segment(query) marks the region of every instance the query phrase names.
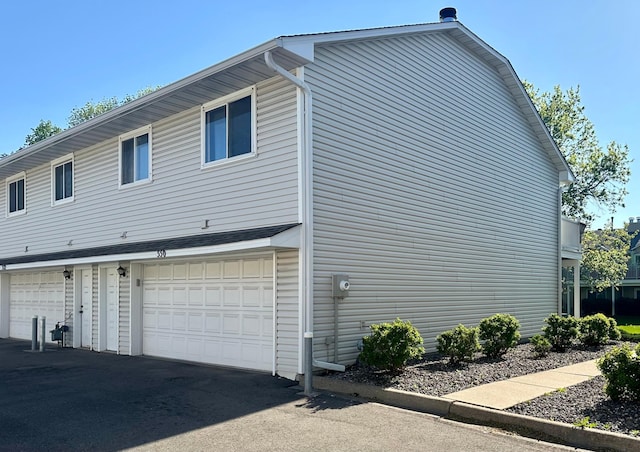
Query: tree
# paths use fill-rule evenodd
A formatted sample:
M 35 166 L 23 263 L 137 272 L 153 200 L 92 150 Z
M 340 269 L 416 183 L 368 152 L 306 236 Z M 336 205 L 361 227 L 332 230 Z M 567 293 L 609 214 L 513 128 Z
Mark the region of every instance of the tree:
M 32 133 L 28 134 L 25 139 L 25 142 L 22 148 L 32 145 L 36 143 L 52 136 L 62 131 L 63 129 L 54 124 L 49 120 L 41 120 L 39 124 L 34 128 L 31 129 Z
M 585 230 L 582 241 L 582 265 L 581 278 L 591 290 L 600 291 L 610 287 L 617 287 L 625 277 L 628 268 L 629 252 L 631 241 L 637 232 L 631 234 L 625 229 L 607 229 L 595 231 Z
M 154 87 L 156 88 L 148 87 L 143 89 L 134 94 L 127 94 L 121 101 L 116 97 L 106 98 L 97 102 L 89 101 L 84 106 L 73 108 L 68 119 L 68 126 L 73 127 L 113 109 L 150 93 L 160 88 L 160 86 Z
M 575 176 L 575 181 L 563 195 L 563 214 L 569 217 L 579 219 L 591 223 L 597 216 L 588 210 L 588 203 L 591 202 L 611 213 L 615 212 L 617 207 L 624 207 L 624 198 L 627 194 L 626 185 L 630 177 L 629 147 L 612 141 L 604 149 L 600 144 L 593 124 L 584 113 L 585 108 L 581 102 L 579 87 L 563 92 L 559 86 L 555 86 L 552 92 L 541 92 L 525 80 L 524 86 L 553 138 L 569 164 Z
M 119 101 L 117 97 L 107 98 L 97 102 L 89 101 L 81 107 L 74 107 L 71 111 L 67 124 L 68 128 L 76 126 L 86 121 L 152 92 L 160 88 L 160 86 L 154 87 L 148 87 L 141 90 L 134 94 L 129 94 Z M 26 136 L 23 148 L 34 144 L 65 130 L 53 124 L 50 120 L 41 120 L 36 127 L 31 129 L 32 132 Z M 0 158 L 4 157 L 9 154 L 1 154 Z
M 121 105 L 121 104 L 115 96 L 111 98 L 106 98 L 97 102 L 89 101 L 81 107 L 74 107 L 71 111 L 70 115 L 68 118 L 68 126 L 73 127 L 113 109 Z

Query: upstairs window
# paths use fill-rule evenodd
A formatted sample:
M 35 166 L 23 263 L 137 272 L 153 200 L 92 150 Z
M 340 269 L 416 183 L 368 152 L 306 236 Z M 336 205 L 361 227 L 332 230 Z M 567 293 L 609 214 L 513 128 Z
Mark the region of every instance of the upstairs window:
M 73 156 L 69 155 L 57 160 L 52 163 L 52 204 L 55 205 L 72 201 L 74 193 L 74 184 L 73 180 L 74 176 L 73 169 Z
M 122 186 L 151 180 L 151 127 L 149 126 L 135 131 L 120 137 L 120 185 Z
M 25 179 L 24 173 L 7 181 L 7 212 L 8 216 L 15 215 L 26 212 Z
M 255 117 L 253 88 L 249 91 L 244 91 L 235 96 L 211 103 L 204 106 L 202 119 L 203 125 L 203 166 L 212 163 L 254 154 L 254 123 Z

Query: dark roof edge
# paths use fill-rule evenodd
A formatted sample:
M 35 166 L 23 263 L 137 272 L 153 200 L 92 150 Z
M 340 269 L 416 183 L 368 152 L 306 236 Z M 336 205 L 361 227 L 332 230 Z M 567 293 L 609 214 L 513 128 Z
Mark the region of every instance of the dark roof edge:
M 218 245 L 269 238 L 299 225 L 297 222 L 287 224 L 250 229 L 230 231 L 147 241 L 81 249 L 39 254 L 18 256 L 6 258 L 0 258 L 0 266 L 69 259 L 86 258 L 96 256 L 116 255 L 163 250 L 173 250 Z

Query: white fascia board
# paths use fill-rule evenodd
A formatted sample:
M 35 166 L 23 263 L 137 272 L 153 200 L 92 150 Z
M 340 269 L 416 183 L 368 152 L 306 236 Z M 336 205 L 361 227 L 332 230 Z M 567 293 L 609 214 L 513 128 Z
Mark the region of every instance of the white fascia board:
M 341 42 L 393 36 L 425 32 L 431 32 L 450 29 L 458 27 L 458 22 L 446 22 L 441 23 L 435 23 L 386 27 L 358 30 L 352 30 L 322 33 L 286 36 L 282 36 L 276 39 L 278 46 L 295 54 L 311 62 L 314 62 L 314 49 L 316 44 Z
M 154 260 L 209 255 L 231 252 L 264 249 L 288 248 L 295 249 L 299 247 L 299 226 L 270 238 L 251 240 L 218 245 L 169 250 L 162 250 L 167 253 L 163 258 L 158 258 L 158 251 L 152 251 L 135 253 L 115 254 L 109 255 L 35 262 L 16 264 L 6 264 L 6 271 L 50 267 L 75 266 L 89 264 L 97 264 L 109 262 Z

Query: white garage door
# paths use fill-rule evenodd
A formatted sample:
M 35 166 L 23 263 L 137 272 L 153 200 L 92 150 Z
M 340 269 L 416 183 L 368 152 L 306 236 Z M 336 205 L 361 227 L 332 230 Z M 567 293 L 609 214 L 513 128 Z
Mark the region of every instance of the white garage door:
M 46 316 L 46 339 L 50 340 L 49 330 L 53 329 L 57 322 L 64 322 L 64 280 L 61 272 L 36 272 L 11 274 L 10 281 L 10 314 L 9 337 L 23 339 L 32 339 L 32 316 Z
M 143 284 L 143 353 L 148 355 L 263 370 L 271 370 L 273 359 L 273 262 L 271 256 L 210 261 L 165 263 L 145 266 Z

